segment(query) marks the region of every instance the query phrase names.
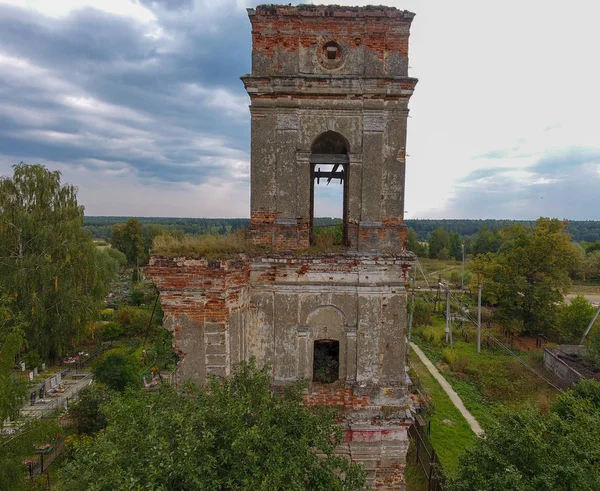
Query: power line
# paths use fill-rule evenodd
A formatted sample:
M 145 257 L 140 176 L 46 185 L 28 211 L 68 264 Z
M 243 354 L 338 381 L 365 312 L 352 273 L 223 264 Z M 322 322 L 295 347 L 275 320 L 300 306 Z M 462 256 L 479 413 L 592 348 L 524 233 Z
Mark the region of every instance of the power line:
M 559 392 L 563 393 L 566 392 L 538 372 L 530 365 L 523 360 L 507 346 L 490 333 L 484 330 L 484 334 L 501 348 L 512 356 L 521 364 L 526 368 Z M 451 293 L 449 294 L 461 309 L 464 315 L 473 325 L 477 326 L 476 322 L 461 302 Z

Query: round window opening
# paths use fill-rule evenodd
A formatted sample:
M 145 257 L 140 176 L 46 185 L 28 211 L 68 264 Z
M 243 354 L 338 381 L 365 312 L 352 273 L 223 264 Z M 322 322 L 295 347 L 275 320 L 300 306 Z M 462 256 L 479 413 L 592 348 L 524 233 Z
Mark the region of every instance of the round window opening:
M 321 62 L 324 67 L 329 69 L 333 68 L 337 68 L 341 65 L 343 61 L 342 50 L 341 46 L 335 41 L 330 41 L 323 45 L 321 55 Z

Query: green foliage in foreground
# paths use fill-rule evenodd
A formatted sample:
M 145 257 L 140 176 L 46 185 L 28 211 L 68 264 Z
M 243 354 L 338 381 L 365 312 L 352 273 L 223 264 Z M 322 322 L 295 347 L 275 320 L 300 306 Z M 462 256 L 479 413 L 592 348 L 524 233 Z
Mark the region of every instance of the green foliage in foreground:
M 13 491 L 28 490 L 32 489 L 31 483 L 25 479 L 28 474 L 28 468 L 24 463 L 29 459 L 36 457 L 36 448 L 53 442 L 61 430 L 57 423 L 52 420 L 36 420 L 24 426 L 18 435 L 8 435 L 0 437 L 0 489 Z
M 460 461 L 457 476 L 449 487 L 449 491 L 548 491 L 600 489 L 600 383 L 584 379 L 567 394 L 559 396 L 546 415 L 534 409 L 507 413 L 486 431 L 485 437 L 479 439 Z
M 205 387 L 187 386 L 180 390 L 164 386 L 156 393 L 141 397 L 139 392 L 131 392 L 117 397 L 103 408 L 109 425 L 93 439 L 82 439 L 72 447 L 71 456 L 62 473 L 63 488 L 69 490 L 131 489 L 176 490 L 186 489 L 221 490 L 229 489 L 276 490 L 342 490 L 363 489 L 365 480 L 362 468 L 332 454 L 343 435 L 341 429 L 335 422 L 335 413 L 324 407 L 308 408 L 301 404 L 301 387 L 296 385 L 280 394 L 271 393 L 269 369 L 258 370 L 252 362 L 239 365 L 230 379 L 219 381 L 214 379 Z

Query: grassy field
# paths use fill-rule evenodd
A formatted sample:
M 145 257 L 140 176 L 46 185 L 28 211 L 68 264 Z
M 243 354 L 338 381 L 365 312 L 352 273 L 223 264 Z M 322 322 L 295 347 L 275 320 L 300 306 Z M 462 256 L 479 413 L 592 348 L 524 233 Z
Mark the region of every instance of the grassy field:
M 581 294 L 587 293 L 600 294 L 600 284 L 593 282 L 574 281 L 569 290 L 570 293 Z
M 446 473 L 452 475 L 455 471 L 458 464 L 458 457 L 464 453 L 465 449 L 475 441 L 476 437 L 468 424 L 442 388 L 415 354 L 411 352 L 410 357 L 410 366 L 434 402 L 435 408 L 430 420 L 431 426 L 430 439 L 438 455 L 440 461 Z
M 404 470 L 404 475 L 406 483 L 406 491 L 428 491 L 428 480 L 415 460 L 415 447 L 411 441 L 407 456 L 407 464 Z
M 501 408 L 520 408 L 526 405 L 533 405 L 544 411 L 559 392 L 525 367 L 514 357 L 490 343 L 486 343 L 483 335 L 481 354 L 476 352 L 475 333 L 474 328 L 466 328 L 462 334 L 459 330 L 454 332 L 454 341 L 452 350 L 443 343 L 443 323 L 438 321 L 437 326 L 416 329 L 415 341 L 423 350 L 461 397 L 468 408 L 484 428 L 495 419 L 495 415 Z M 519 358 L 547 378 L 551 377 L 543 368 L 541 351 L 521 352 L 514 350 Z
M 445 344 L 444 318 L 434 317 L 434 325 L 416 328 L 412 339 L 421 348 L 459 395 L 467 408 L 485 429 L 490 427 L 501 413 L 508 410 L 517 410 L 531 405 L 545 411 L 559 392 L 525 367 L 513 356 L 497 347 L 491 342 L 485 342 L 487 336 L 482 336 L 482 351 L 478 354 L 476 350 L 476 334 L 474 328 L 466 327 L 462 331 L 454 326 L 453 335 L 453 349 Z M 456 470 L 459 458 L 476 437 L 446 394 L 413 352 L 409 358 L 412 369 L 432 399 L 435 407 L 431 420 L 431 441 L 447 474 L 452 476 Z M 546 377 L 551 376 L 543 369 L 541 351 L 520 352 L 513 349 L 518 358 Z M 420 490 L 417 479 L 414 489 Z M 501 338 L 500 333 L 494 332 L 497 338 Z
M 461 274 L 461 262 L 453 260 L 443 260 L 424 258 L 419 258 L 419 262 L 424 272 L 427 276 L 428 281 L 430 285 L 435 286 L 439 275 L 445 281 L 449 281 L 453 272 L 459 275 Z M 597 282 L 574 281 L 568 292 L 572 294 L 587 294 L 600 295 L 600 284 Z M 414 267 L 410 275 L 416 278 L 416 284 L 423 287 L 426 283 L 421 273 Z M 468 278 L 470 260 L 467 260 L 465 264 L 465 274 Z

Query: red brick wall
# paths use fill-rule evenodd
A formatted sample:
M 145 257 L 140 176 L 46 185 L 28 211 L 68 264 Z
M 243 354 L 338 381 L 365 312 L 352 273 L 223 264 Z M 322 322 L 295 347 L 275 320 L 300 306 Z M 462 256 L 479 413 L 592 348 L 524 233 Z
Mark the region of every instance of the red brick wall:
M 281 6 L 261 6 L 256 9 L 256 15 L 251 16 L 253 52 L 262 52 L 269 57 L 273 56 L 276 47 L 289 52 L 297 51 L 300 46 L 308 48 L 325 40 L 322 33 L 326 33 L 342 45 L 357 47 L 364 43 L 366 51 L 375 54 L 379 59 L 383 59 L 385 52 L 396 52 L 408 57 L 408 32 L 412 18 L 405 18 L 403 12 L 393 8 L 375 8 L 358 10 L 354 8 L 319 6 L 311 8 L 301 8 Z M 405 28 L 399 29 L 399 23 Z
M 369 395 L 359 396 L 355 395 L 352 387 L 334 388 L 321 387 L 317 385 L 308 389 L 308 393 L 303 396 L 304 403 L 309 406 L 316 405 L 322 405 L 341 406 L 356 409 L 364 408 L 371 405 L 371 401 Z
M 214 369 L 206 368 L 210 364 L 210 356 L 216 354 L 225 355 L 227 350 L 225 343 L 225 332 L 228 328 L 231 314 L 247 307 L 242 297 L 243 290 L 248 287 L 250 270 L 249 262 L 245 260 L 216 260 L 157 257 L 153 256 L 145 271 L 146 276 L 156 285 L 160 293 L 160 300 L 165 320 L 165 327 L 173 326 L 174 346 L 180 357 L 181 378 L 193 377 L 193 373 L 213 373 L 224 375 L 228 370 L 224 362 Z M 211 324 L 211 332 L 222 333 L 217 347 L 210 352 L 203 346 L 204 359 L 185 361 L 189 349 L 183 334 L 184 330 L 199 329 L 199 337 L 204 333 L 207 324 Z M 204 344 L 205 340 L 200 338 L 199 343 Z M 178 322 L 185 317 L 185 322 Z
M 278 249 L 296 250 L 309 247 L 309 236 L 310 230 L 308 218 L 303 219 L 299 219 L 295 225 L 283 224 L 274 223 L 278 213 L 268 211 L 252 211 L 251 216 L 251 236 L 253 243 L 258 244 L 268 245 Z

